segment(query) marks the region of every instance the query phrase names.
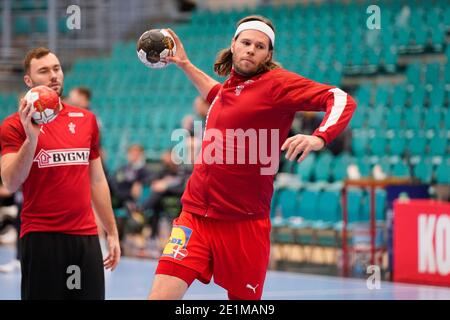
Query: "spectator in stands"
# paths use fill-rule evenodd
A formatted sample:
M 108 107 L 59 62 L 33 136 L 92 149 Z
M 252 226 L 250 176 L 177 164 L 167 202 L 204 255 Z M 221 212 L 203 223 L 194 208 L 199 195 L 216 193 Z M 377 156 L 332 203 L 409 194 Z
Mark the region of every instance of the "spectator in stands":
M 137 203 L 142 193 L 143 185 L 149 181 L 151 173 L 146 164 L 146 160 L 144 148 L 138 144 L 134 144 L 129 147 L 127 153 L 127 164 L 118 169 L 111 177 L 110 181 L 113 198 L 113 206 L 116 208 L 125 208 L 130 215 L 136 209 Z M 118 219 L 119 238 L 123 239 L 127 218 L 123 219 Z
M 196 114 L 185 116 L 182 120 L 182 128 L 188 131 L 188 133 L 184 140 L 186 144 L 187 155 L 187 159 L 191 160 L 182 162 L 187 163 L 193 164 L 196 156 L 199 152 L 201 148 L 202 138 L 206 120 L 207 115 L 210 105 L 207 101 L 200 96 L 198 96 L 194 99 L 193 108 Z M 195 132 L 194 122 L 201 121 L 201 126 L 202 130 L 198 130 Z
M 22 201 L 22 192 L 20 190 L 12 194 L 4 187 L 0 177 L 0 244 L 14 242 L 16 245 L 16 256 L 9 262 L 0 266 L 0 272 L 6 272 L 4 273 L 12 272 L 16 270 L 20 270 L 20 242 L 18 238 L 20 233 L 20 213 Z
M 19 239 L 21 222 L 20 213 L 23 201 L 23 197 L 21 189 L 14 193 L 11 193 L 4 187 L 0 176 L 0 244 L 3 243 L 15 242 L 16 246 L 16 253 L 14 258 L 9 262 L 0 266 L 0 272 L 8 273 L 16 270 L 20 270 L 20 243 Z M 18 97 L 18 101 L 25 96 L 26 92 L 22 92 Z
M 195 113 L 194 115 L 188 115 L 183 118 L 182 123 L 182 128 L 188 130 L 192 137 L 194 134 L 194 121 L 201 121 L 202 123 L 202 127 L 204 127 L 206 119 L 207 114 L 210 106 L 208 102 L 200 96 L 197 96 L 194 100 L 193 105 Z
M 169 150 L 162 154 L 161 161 L 165 167 L 158 174 L 151 183 L 151 194 L 144 202 L 140 208 L 140 211 L 145 211 L 150 210 L 152 214 L 150 220 L 150 224 L 152 232 L 151 235 L 151 239 L 156 239 L 159 233 L 159 222 L 163 208 L 162 202 L 165 196 L 175 196 L 180 197 L 184 191 L 186 183 L 192 172 L 192 165 L 177 165 L 173 160 L 171 151 Z

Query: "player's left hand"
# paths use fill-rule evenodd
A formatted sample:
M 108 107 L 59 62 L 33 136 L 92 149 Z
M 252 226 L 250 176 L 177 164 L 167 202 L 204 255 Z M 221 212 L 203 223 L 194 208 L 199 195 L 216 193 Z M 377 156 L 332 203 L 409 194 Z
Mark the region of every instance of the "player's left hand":
M 120 244 L 119 240 L 118 235 L 107 235 L 108 252 L 108 256 L 104 259 L 104 267 L 107 269 L 111 269 L 111 271 L 115 271 L 114 270 L 117 266 L 120 260 L 121 253 Z
M 317 151 L 322 149 L 326 145 L 323 139 L 316 136 L 308 135 L 297 134 L 297 135 L 291 137 L 287 139 L 282 146 L 281 149 L 283 151 L 287 150 L 286 159 L 293 161 L 301 153 L 302 153 L 300 157 L 297 161 L 299 163 L 305 159 L 308 154 L 312 151 Z

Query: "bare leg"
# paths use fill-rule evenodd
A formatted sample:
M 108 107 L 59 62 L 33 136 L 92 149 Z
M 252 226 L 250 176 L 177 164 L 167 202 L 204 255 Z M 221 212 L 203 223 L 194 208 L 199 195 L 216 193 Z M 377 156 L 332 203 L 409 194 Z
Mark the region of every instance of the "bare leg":
M 188 288 L 187 283 L 183 280 L 179 278 L 172 276 L 161 274 L 156 274 L 154 278 L 153 285 L 150 293 L 148 297 L 149 300 L 178 300 L 182 299 Z

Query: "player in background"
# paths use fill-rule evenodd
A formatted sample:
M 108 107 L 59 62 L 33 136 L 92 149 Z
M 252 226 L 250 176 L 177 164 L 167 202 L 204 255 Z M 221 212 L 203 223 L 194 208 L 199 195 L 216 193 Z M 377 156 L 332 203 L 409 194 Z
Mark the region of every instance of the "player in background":
M 90 90 L 88 88 L 84 87 L 76 87 L 72 89 L 71 89 L 66 100 L 68 104 L 78 107 L 83 109 L 90 110 L 91 98 L 92 95 Z
M 105 299 L 104 268 L 114 270 L 120 259 L 120 249 L 118 235 L 111 204 L 109 188 L 102 167 L 99 155 L 99 137 L 96 117 L 89 111 L 62 103 L 59 114 L 52 122 L 42 125 L 37 125 L 32 122 L 32 105 L 21 99 L 18 112 L 5 119 L 1 128 L 1 170 L 2 180 L 7 189 L 13 192 L 22 186 L 24 201 L 21 216 L 21 264 L 22 274 L 21 293 L 22 299 Z M 61 96 L 63 90 L 64 76 L 59 59 L 49 49 L 40 47 L 32 50 L 26 56 L 24 62 L 24 82 L 30 88 L 40 85 L 45 85 L 53 89 Z M 109 254 L 103 261 L 98 238 L 93 209 L 97 212 L 102 227 L 106 230 Z

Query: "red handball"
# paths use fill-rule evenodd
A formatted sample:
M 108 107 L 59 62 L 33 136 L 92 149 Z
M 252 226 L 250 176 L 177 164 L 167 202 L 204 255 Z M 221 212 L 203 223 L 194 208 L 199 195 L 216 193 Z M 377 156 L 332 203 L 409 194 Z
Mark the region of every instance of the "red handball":
M 59 112 L 60 108 L 60 99 L 57 93 L 52 89 L 44 85 L 40 85 L 29 90 L 25 97 L 26 101 L 32 104 L 35 110 L 32 116 L 33 121 L 38 124 L 44 124 L 49 123 L 54 120 L 57 116 Z

